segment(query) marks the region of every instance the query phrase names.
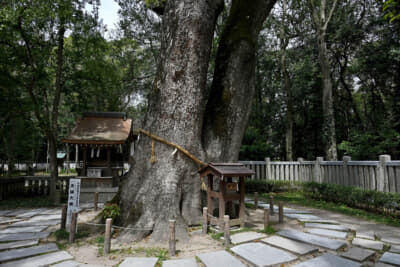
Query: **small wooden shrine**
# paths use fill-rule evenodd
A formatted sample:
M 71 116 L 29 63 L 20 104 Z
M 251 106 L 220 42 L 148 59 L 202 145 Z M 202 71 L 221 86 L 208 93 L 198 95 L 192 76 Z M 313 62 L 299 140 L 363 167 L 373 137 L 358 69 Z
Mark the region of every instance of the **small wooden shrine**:
M 230 226 L 240 225 L 240 227 L 244 227 L 244 213 L 245 209 L 244 200 L 245 195 L 244 178 L 256 174 L 252 170 L 239 163 L 209 163 L 208 165 L 202 168 L 199 172 L 201 177 L 207 177 L 207 194 L 208 210 L 209 214 L 213 214 L 214 209 L 213 205 L 214 203 L 214 199 L 218 199 L 219 203 L 219 213 L 218 218 L 213 216 L 209 216 L 209 222 L 214 225 L 218 225 L 222 229 L 224 215 L 231 212 L 233 200 L 239 202 L 239 209 L 237 218 L 230 219 Z
M 62 139 L 62 142 L 76 147 L 78 158 L 80 159 L 79 164 L 76 168 L 79 176 L 82 180 L 82 187 L 107 187 L 118 186 L 118 177 L 123 174 L 124 162 L 128 159 L 131 148 L 131 144 L 136 137 L 132 130 L 132 120 L 127 118 L 126 113 L 118 112 L 85 112 L 81 118 L 77 119 L 75 126 L 68 137 Z

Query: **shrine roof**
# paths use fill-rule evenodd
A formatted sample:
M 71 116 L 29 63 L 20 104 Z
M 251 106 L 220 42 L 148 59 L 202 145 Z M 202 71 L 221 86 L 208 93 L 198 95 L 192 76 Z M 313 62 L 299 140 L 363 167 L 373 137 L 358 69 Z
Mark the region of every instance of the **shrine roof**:
M 74 127 L 68 137 L 62 139 L 62 142 L 73 144 L 104 144 L 108 145 L 125 143 L 133 134 L 132 129 L 132 120 L 126 117 L 126 113 L 116 112 L 88 112 L 83 114 L 82 118 L 77 119 Z
M 220 176 L 231 177 L 239 177 L 250 176 L 254 174 L 255 174 L 255 172 L 247 167 L 240 163 L 209 163 L 208 165 L 202 168 L 199 172 L 201 176 L 204 176 L 208 174 L 212 174 Z

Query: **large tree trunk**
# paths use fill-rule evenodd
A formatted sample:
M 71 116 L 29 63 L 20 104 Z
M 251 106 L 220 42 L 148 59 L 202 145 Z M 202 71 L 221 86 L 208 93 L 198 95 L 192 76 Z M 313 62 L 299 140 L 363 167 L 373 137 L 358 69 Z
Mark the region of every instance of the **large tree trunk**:
M 53 133 L 48 133 L 47 138 L 48 138 L 49 148 L 50 171 L 50 181 L 49 185 L 50 189 L 50 198 L 55 202 L 53 203 L 58 203 L 59 200 L 56 199 L 57 195 L 55 192 L 56 190 L 56 182 L 58 178 L 57 157 L 57 141 Z
M 206 99 L 206 80 L 209 58 L 216 19 L 223 3 L 222 1 L 209 1 L 205 0 L 191 1 L 182 1 L 172 0 L 166 2 L 163 18 L 160 65 L 155 83 L 150 95 L 149 108 L 144 121 L 143 128 L 152 133 L 174 143 L 178 144 L 198 157 L 202 157 L 200 142 L 204 108 Z M 149 162 L 152 154 L 152 141 L 143 135 L 138 144 L 138 148 L 135 153 L 128 180 L 122 187 L 121 196 L 122 219 L 125 225 L 133 224 L 137 227 L 147 229 L 140 232 L 136 237 L 140 238 L 152 231 L 152 240 L 165 240 L 169 219 L 177 219 L 177 237 L 182 240 L 186 235 L 183 226 L 194 222 L 200 213 L 200 180 L 197 173 L 198 167 L 189 159 L 179 152 L 171 153 L 175 150 L 164 144 L 154 143 L 156 162 Z
M 323 87 L 322 94 L 323 122 L 323 132 L 325 139 L 325 152 L 327 160 L 337 160 L 337 149 L 335 128 L 335 124 L 333 104 L 333 98 L 332 91 L 333 89 L 331 75 L 330 66 L 329 62 L 327 58 L 327 50 L 325 38 L 323 32 L 318 38 L 319 63 L 321 70 Z
M 244 0 L 232 2 L 231 14 L 220 42 L 213 85 L 211 91 L 206 90 L 206 78 L 215 23 L 224 1 L 212 1 L 202 0 L 192 1 L 172 0 L 166 2 L 163 17 L 163 26 L 161 44 L 161 58 L 155 85 L 150 94 L 149 107 L 143 125 L 144 130 L 177 144 L 203 160 L 236 160 L 238 154 L 243 133 L 250 109 L 250 103 L 254 90 L 254 82 L 255 48 L 258 32 L 274 1 L 255 1 L 250 5 Z M 162 143 L 154 142 L 148 137 L 142 136 L 137 146 L 128 178 L 121 187 L 122 224 L 144 229 L 135 233 L 135 238 L 140 238 L 152 232 L 151 240 L 157 241 L 166 240 L 167 234 L 168 220 L 174 218 L 177 222 L 177 238 L 183 242 L 187 236 L 185 225 L 200 222 L 200 179 L 197 171 L 199 166 L 180 152 Z M 218 105 L 223 101 L 223 108 L 219 109 Z M 123 237 L 132 238 L 126 233 Z
M 256 60 L 255 55 L 258 35 L 262 27 L 263 22 L 268 15 L 276 0 L 260 0 L 249 2 L 241 0 L 233 0 L 228 20 L 225 26 L 219 45 L 216 60 L 216 65 L 210 95 L 205 114 L 202 140 L 203 146 L 206 152 L 206 157 L 208 161 L 233 161 L 238 159 L 241 144 L 243 136 L 251 110 L 251 104 L 255 90 L 255 65 Z

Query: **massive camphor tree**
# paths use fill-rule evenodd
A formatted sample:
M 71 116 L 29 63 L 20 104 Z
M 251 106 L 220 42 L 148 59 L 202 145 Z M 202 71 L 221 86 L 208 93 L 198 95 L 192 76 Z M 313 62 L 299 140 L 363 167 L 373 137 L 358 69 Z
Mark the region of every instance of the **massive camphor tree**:
M 160 58 L 155 82 L 149 96 L 149 106 L 142 127 L 146 131 L 178 145 L 203 161 L 230 161 L 237 160 L 241 142 L 250 111 L 254 92 L 255 74 L 255 54 L 258 35 L 264 22 L 276 0 L 257 0 L 249 2 L 244 0 L 233 0 L 230 7 L 229 15 L 220 38 L 215 63 L 215 69 L 211 87 L 207 87 L 207 74 L 213 38 L 217 19 L 224 6 L 223 0 L 166 0 L 162 7 L 157 7 L 157 12 L 162 13 L 162 25 Z M 135 238 L 140 238 L 151 233 L 151 240 L 165 240 L 169 219 L 175 219 L 177 223 L 177 238 L 183 241 L 186 236 L 186 225 L 198 222 L 201 208 L 200 188 L 201 182 L 197 172 L 200 166 L 175 148 L 154 140 L 148 136 L 142 135 L 136 145 L 137 147 L 132 161 L 131 170 L 121 189 L 120 199 L 123 225 L 143 229 L 135 232 Z M 132 235 L 123 235 L 130 239 Z

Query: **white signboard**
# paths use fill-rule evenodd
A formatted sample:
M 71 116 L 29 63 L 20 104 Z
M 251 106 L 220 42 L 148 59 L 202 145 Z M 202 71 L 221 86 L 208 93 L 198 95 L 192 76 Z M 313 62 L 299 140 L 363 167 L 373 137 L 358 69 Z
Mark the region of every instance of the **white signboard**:
M 69 233 L 70 223 L 71 225 L 72 212 L 79 212 L 80 189 L 81 183 L 81 179 L 70 179 L 69 186 L 68 199 L 67 204 L 68 202 L 67 216 L 66 225 L 66 229 Z

